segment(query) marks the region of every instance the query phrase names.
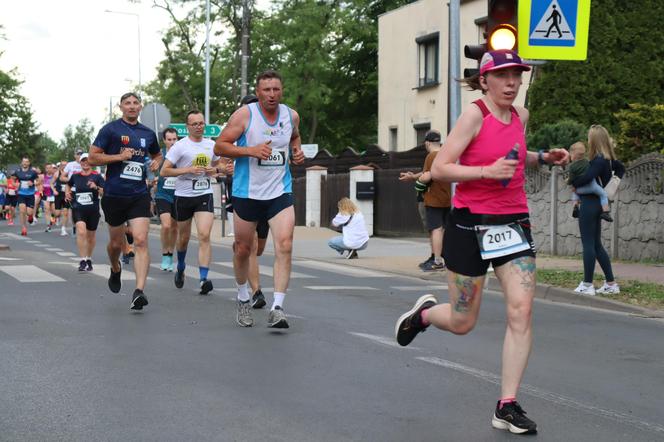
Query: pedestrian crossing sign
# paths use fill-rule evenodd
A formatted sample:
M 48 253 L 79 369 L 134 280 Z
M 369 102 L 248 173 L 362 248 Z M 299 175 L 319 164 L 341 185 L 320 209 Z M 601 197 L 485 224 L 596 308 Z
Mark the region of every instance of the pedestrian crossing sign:
M 587 56 L 590 10 L 590 0 L 520 0 L 518 4 L 518 52 L 521 57 L 531 59 L 566 60 L 585 60 Z

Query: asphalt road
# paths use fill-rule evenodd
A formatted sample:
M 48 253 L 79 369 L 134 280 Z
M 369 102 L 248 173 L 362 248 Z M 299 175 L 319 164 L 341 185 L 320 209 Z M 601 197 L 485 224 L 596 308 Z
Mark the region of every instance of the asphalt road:
M 295 260 L 293 280 L 284 306 L 292 327 L 281 332 L 266 328 L 267 310 L 256 311 L 254 328 L 236 326 L 230 248 L 214 246 L 212 267 L 215 289 L 210 297 L 197 295 L 197 279 L 188 277 L 183 290 L 174 288 L 171 274 L 152 268 L 146 291 L 150 304 L 140 314 L 129 310 L 133 282 L 125 278 L 120 295 L 107 290 L 106 228 L 100 225 L 93 274 L 78 274 L 74 239 L 33 229 L 27 238 L 17 237 L 18 228 L 0 224 L 0 242 L 11 246 L 11 251 L 0 251 L 0 441 L 509 441 L 518 437 L 492 428 L 489 421 L 499 393 L 500 356 L 505 324 L 501 295 L 491 292 L 485 294 L 479 326 L 469 335 L 461 337 L 430 329 L 406 348 L 397 347 L 392 336 L 395 320 L 420 295 L 430 291 L 445 300 L 445 285 L 422 280 L 313 261 Z M 664 441 L 664 322 L 613 312 L 535 301 L 534 349 L 518 400 L 538 424 L 540 433 L 528 438 L 545 441 Z M 260 259 L 266 267 L 262 276 L 271 303 L 270 255 Z M 150 245 L 154 263 L 159 263 L 159 240 L 151 235 Z M 195 277 L 197 244 L 193 242 L 187 259 Z

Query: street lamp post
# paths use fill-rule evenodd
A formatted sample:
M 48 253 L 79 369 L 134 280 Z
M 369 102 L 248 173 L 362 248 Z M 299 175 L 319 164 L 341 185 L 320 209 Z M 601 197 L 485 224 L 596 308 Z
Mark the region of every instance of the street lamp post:
M 138 13 L 134 13 L 121 11 L 115 11 L 106 9 L 104 12 L 109 13 L 125 15 L 130 15 L 136 17 L 137 21 L 137 26 L 138 48 L 138 92 L 140 96 L 142 93 L 142 87 L 141 64 L 141 47 L 140 24 L 140 16 Z

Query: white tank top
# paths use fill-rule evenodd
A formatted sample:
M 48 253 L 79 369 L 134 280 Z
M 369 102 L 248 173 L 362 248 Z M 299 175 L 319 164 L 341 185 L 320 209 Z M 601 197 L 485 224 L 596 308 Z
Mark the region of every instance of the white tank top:
M 250 113 L 249 122 L 245 131 L 236 142 L 237 147 L 254 146 L 271 140 L 272 155 L 266 160 L 260 160 L 254 157 L 238 157 L 235 161 L 235 167 L 233 179 L 233 189 L 232 193 L 234 197 L 247 198 L 261 200 L 268 200 L 276 198 L 286 193 L 292 193 L 292 182 L 289 165 L 290 151 L 290 144 L 293 128 L 291 112 L 287 105 L 280 104 L 276 121 L 273 125 L 269 124 L 261 111 L 258 103 L 252 103 L 248 105 Z

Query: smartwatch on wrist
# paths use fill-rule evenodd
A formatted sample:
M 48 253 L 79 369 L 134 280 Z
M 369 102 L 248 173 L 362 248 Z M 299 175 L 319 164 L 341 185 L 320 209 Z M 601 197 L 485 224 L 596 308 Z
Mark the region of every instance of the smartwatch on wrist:
M 538 162 L 540 165 L 544 165 L 548 164 L 544 159 L 544 155 L 545 151 L 543 150 L 539 150 L 538 153 Z

